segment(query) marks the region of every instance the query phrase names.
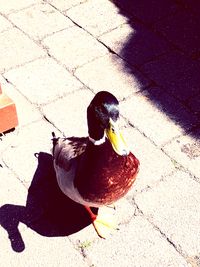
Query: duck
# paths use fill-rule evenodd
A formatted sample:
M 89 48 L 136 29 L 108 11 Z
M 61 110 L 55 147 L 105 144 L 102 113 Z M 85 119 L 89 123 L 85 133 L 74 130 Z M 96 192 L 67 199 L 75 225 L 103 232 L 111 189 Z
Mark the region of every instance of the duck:
M 134 183 L 139 170 L 140 162 L 130 150 L 120 130 L 119 123 L 120 119 L 119 102 L 115 96 L 109 92 L 105 91 L 100 91 L 94 97 L 87 108 L 88 137 L 56 137 L 54 131 L 52 134 L 53 148 L 52 148 L 53 162 L 58 185 L 63 193 L 72 200 L 84 206 L 90 217 L 92 223 L 98 235 L 103 238 L 107 237 L 107 233 L 116 226 L 112 219 L 94 212 L 93 208 L 111 207 L 115 208 L 115 202 L 124 197 L 131 188 Z

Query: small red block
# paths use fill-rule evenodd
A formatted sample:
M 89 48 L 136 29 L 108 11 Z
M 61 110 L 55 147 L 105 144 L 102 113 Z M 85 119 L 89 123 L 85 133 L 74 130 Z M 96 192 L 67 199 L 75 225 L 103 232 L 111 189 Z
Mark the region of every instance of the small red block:
M 2 90 L 0 85 L 0 133 L 2 133 L 16 127 L 18 124 L 18 119 L 16 109 L 16 107 L 12 99 L 7 96 L 6 94 L 2 93 Z

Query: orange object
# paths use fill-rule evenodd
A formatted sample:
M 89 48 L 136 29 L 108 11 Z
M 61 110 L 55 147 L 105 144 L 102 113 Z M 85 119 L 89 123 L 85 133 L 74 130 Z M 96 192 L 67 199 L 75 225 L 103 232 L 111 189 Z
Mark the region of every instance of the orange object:
M 0 133 L 2 133 L 16 127 L 18 124 L 18 120 L 15 103 L 14 103 L 12 99 L 8 97 L 5 93 L 2 93 L 1 84 L 0 87 Z

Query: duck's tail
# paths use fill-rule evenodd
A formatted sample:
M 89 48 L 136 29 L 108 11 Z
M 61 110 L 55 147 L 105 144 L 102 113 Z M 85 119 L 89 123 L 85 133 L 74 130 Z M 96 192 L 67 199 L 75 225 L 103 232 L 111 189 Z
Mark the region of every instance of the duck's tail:
M 58 141 L 59 137 L 56 137 L 55 132 L 52 132 L 52 139 L 51 139 L 53 143 L 52 153 L 54 156 L 54 153 L 55 147 Z

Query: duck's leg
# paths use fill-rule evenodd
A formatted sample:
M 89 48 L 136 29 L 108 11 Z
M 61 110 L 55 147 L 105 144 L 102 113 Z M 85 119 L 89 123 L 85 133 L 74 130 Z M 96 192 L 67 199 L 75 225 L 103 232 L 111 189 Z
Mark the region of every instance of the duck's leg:
M 84 206 L 87 211 L 89 214 L 92 221 L 92 223 L 95 219 L 96 221 L 97 216 L 98 215 L 94 214 L 89 206 Z
M 102 208 L 100 214 L 97 214 L 97 215 L 93 213 L 90 207 L 86 206 L 84 206 L 87 211 L 89 214 L 92 221 L 94 227 L 98 235 L 102 238 L 106 238 L 113 229 L 117 229 L 116 223 L 115 223 L 113 214 L 112 214 L 109 212 L 108 211 L 106 212 L 103 211 L 104 207 Z

